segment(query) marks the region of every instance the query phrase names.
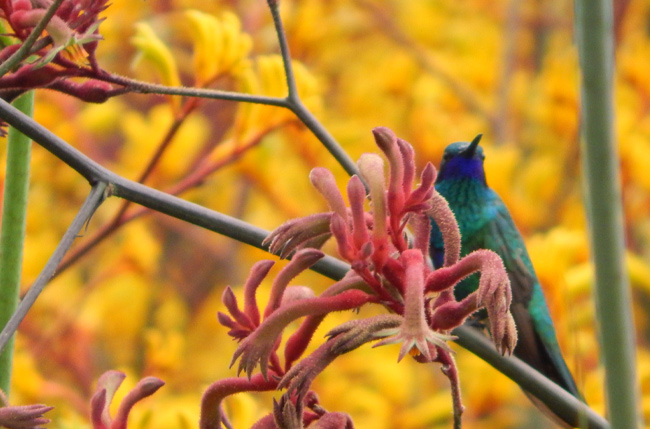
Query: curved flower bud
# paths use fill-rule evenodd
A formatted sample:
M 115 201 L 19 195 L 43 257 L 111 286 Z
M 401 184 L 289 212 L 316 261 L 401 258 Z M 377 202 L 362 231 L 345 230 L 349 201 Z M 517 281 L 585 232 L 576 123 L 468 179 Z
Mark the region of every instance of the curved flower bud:
M 377 145 L 385 154 L 389 162 L 390 169 L 389 174 L 388 197 L 388 205 L 389 211 L 392 215 L 396 215 L 401 212 L 405 199 L 411 191 L 411 185 L 408 186 L 408 194 L 405 194 L 403 186 L 405 160 L 402 158 L 402 154 L 398 146 L 396 134 L 388 128 L 384 127 L 377 127 L 372 130 Z
M 254 326 L 259 326 L 260 322 L 260 315 L 256 299 L 256 293 L 257 289 L 272 267 L 275 263 L 269 260 L 263 260 L 254 264 L 244 286 L 244 312 L 251 320 Z
M 347 210 L 341 193 L 336 186 L 336 180 L 330 170 L 321 167 L 317 167 L 312 169 L 309 176 L 312 185 L 318 190 L 328 203 L 330 209 L 338 214 L 343 218 L 347 217 Z
M 385 192 L 386 194 L 384 172 L 384 164 L 382 160 L 378 155 L 370 154 L 363 154 L 358 161 L 358 165 L 361 175 L 370 188 L 370 194 L 373 210 L 373 235 L 375 240 L 383 240 L 387 235 L 386 223 L 387 211 Z
M 94 429 L 109 428 L 111 420 L 109 407 L 115 393 L 123 381 L 127 377 L 124 373 L 114 370 L 108 370 L 99 377 L 95 393 L 91 399 L 91 416 Z
M 114 419 L 111 418 L 109 408 L 114 395 L 126 376 L 125 374 L 119 371 L 110 370 L 106 372 L 99 378 L 96 391 L 91 400 L 91 419 L 94 429 L 126 429 L 128 416 L 133 406 L 140 400 L 153 394 L 166 383 L 154 377 L 146 377 L 138 382 L 134 388 L 125 396 L 120 405 Z
M 163 381 L 155 377 L 148 376 L 142 379 L 135 386 L 124 398 L 120 404 L 114 419 L 111 425 L 111 429 L 127 429 L 127 421 L 130 411 L 137 402 L 153 394 L 165 384 Z
M 442 234 L 444 245 L 444 266 L 447 267 L 456 263 L 460 259 L 461 240 L 460 231 L 454 215 L 449 206 L 448 202 L 438 193 L 434 191 L 431 201 L 431 208 L 427 213 L 437 224 Z
M 407 197 L 413 192 L 413 188 L 415 173 L 415 152 L 412 146 L 406 141 L 398 137 L 397 141 L 403 162 L 402 193 Z
M 426 289 L 430 291 L 439 290 L 450 287 L 468 275 L 478 271 L 481 273 L 478 290 L 468 296 L 460 302 L 447 299 L 450 295 L 444 295 L 444 301 L 435 301 L 430 323 L 434 329 L 449 330 L 463 323 L 466 318 L 477 310 L 484 307 L 487 309 L 492 337 L 500 352 L 509 353 L 513 350 L 517 336 L 513 320 L 509 310 L 512 298 L 509 278 L 502 261 L 496 253 L 489 250 L 481 249 L 469 254 L 452 266 L 440 268 L 429 275 Z
M 387 226 L 388 214 L 388 209 L 386 199 L 386 193 L 383 167 L 384 167 L 383 161 L 378 155 L 370 154 L 363 154 L 358 161 L 358 166 L 362 177 L 369 186 L 373 220 L 372 239 L 374 247 L 372 258 L 371 258 L 376 269 L 381 270 L 386 260 L 389 256 L 389 238 Z
M 304 248 L 319 248 L 331 237 L 330 226 L 333 212 L 325 212 L 316 214 L 301 218 L 290 220 L 281 225 L 269 234 L 261 244 L 269 246 L 269 251 L 275 254 L 279 254 L 280 258 L 285 259 L 294 251 Z
M 277 381 L 274 376 L 266 380 L 261 374 L 257 374 L 250 379 L 244 378 L 229 378 L 217 381 L 208 387 L 204 393 L 201 402 L 201 413 L 199 425 L 200 429 L 208 429 L 221 428 L 222 412 L 222 402 L 227 396 L 246 391 L 265 391 L 274 390 L 277 385 Z
M 421 174 L 419 186 L 411 193 L 406 203 L 407 208 L 409 211 L 413 211 L 415 206 L 423 203 L 424 201 L 431 205 L 430 199 L 432 198 L 435 191 L 434 185 L 437 172 L 433 164 L 427 163 Z
M 366 219 L 366 214 L 364 210 L 364 204 L 366 197 L 366 193 L 365 188 L 361 180 L 358 176 L 354 175 L 350 179 L 347 186 L 347 193 L 350 206 L 350 210 L 352 221 L 352 232 L 354 244 L 358 249 L 365 245 L 369 241 L 368 226 Z
M 285 290 L 291 280 L 296 276 L 310 267 L 320 259 L 324 257 L 324 253 L 319 250 L 313 249 L 302 249 L 296 253 L 290 262 L 278 274 L 275 279 L 272 286 L 271 293 L 265 312 L 265 318 L 279 308 Z

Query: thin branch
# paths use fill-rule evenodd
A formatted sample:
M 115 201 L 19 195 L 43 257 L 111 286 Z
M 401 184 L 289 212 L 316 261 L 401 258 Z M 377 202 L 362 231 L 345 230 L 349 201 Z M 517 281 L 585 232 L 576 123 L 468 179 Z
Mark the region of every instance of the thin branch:
M 349 175 L 359 174 L 356 165 L 345 151 L 333 137 L 308 109 L 304 106 L 297 93 L 290 90 L 287 98 L 260 96 L 233 92 L 199 88 L 179 87 L 169 87 L 164 85 L 152 84 L 116 75 L 107 75 L 100 78 L 105 81 L 125 86 L 129 90 L 143 94 L 176 95 L 244 102 L 281 107 L 291 110 L 320 141 Z M 283 59 L 286 73 L 287 67 L 291 71 L 290 61 L 284 57 L 288 52 L 283 51 Z M 292 78 L 288 79 L 288 84 L 296 86 Z M 282 31 L 281 26 L 278 31 Z
M 349 175 L 359 174 L 356 165 L 345 151 L 333 137 L 308 109 L 304 105 L 298 96 L 297 91 L 290 89 L 288 97 L 284 98 L 253 95 L 234 92 L 200 88 L 180 87 L 171 87 L 163 85 L 147 83 L 119 75 L 108 74 L 99 78 L 104 81 L 124 86 L 125 90 L 145 94 L 174 95 L 244 102 L 281 107 L 291 110 L 320 141 Z M 287 70 L 292 73 L 290 60 L 284 57 L 289 52 L 282 50 L 286 74 Z M 294 78 L 287 78 L 289 88 L 295 85 Z M 277 31 L 282 31 L 281 26 Z
M 321 142 L 330 153 L 350 176 L 355 175 L 360 176 L 356 164 L 328 131 L 302 103 L 299 99 L 297 102 L 291 104 L 290 109 Z
M 299 96 L 296 85 L 295 76 L 293 72 L 291 58 L 285 32 L 279 12 L 279 1 L 275 0 L 267 0 L 273 19 L 273 21 L 279 42 L 288 88 L 287 106 L 321 142 L 337 161 L 344 169 L 348 175 L 359 175 L 356 165 L 347 153 L 327 130 L 304 105 Z
M 76 171 L 91 183 L 107 178 L 105 174 L 106 169 L 54 134 L 49 130 L 13 107 L 0 97 L 0 118 L 29 137 L 72 168 Z
M 114 217 L 102 226 L 91 236 L 79 246 L 69 252 L 59 267 L 56 275 L 60 274 L 92 249 L 103 240 L 119 228 L 127 223 L 144 215 L 151 213 L 151 210 L 145 207 L 141 207 L 126 214 L 126 208 L 131 205 L 131 201 L 124 200 L 122 205 Z M 217 170 L 241 158 L 247 150 L 258 144 L 266 133 L 273 131 L 276 128 L 282 126 L 280 123 L 277 127 L 273 127 L 262 133 L 257 134 L 250 140 L 237 148 L 225 158 L 213 163 L 203 163 L 193 168 L 191 173 L 175 184 L 165 190 L 166 193 L 177 196 L 203 183 L 208 176 Z
M 200 98 L 207 99 L 215 99 L 231 101 L 236 101 L 267 105 L 282 107 L 289 109 L 289 104 L 286 98 L 264 96 L 204 88 L 182 87 L 183 86 L 176 87 L 150 83 L 145 82 L 119 75 L 106 73 L 100 76 L 88 76 L 99 80 L 124 86 L 125 90 L 143 94 L 174 95 Z
M 514 381 L 523 389 L 532 394 L 546 405 L 552 411 L 574 427 L 586 427 L 590 429 L 607 429 L 611 426 L 605 419 L 596 413 L 585 404 L 516 357 L 503 357 L 495 349 L 493 343 L 476 329 L 468 326 L 461 326 L 452 331 L 457 338 L 456 343 L 478 356 L 499 371 Z M 587 427 L 580 424 L 586 421 Z
M 50 258 L 34 283 L 18 306 L 16 310 L 5 326 L 0 334 L 0 352 L 4 349 L 15 331 L 54 273 L 58 265 L 82 229 L 105 198 L 106 183 L 100 181 L 92 187 L 91 191 Z
M 63 0 L 54 0 L 47 10 L 40 21 L 36 25 L 28 37 L 23 41 L 21 47 L 4 62 L 0 66 L 0 77 L 3 76 L 30 55 L 32 47 L 57 11 Z
M 295 79 L 295 75 L 293 71 L 291 58 L 285 32 L 283 28 L 283 24 L 280 16 L 278 0 L 267 0 L 270 9 L 279 43 L 288 89 L 288 100 L 295 102 L 299 101 L 299 96 Z
M 106 223 L 90 238 L 84 242 L 82 246 L 68 253 L 58 268 L 57 275 L 62 272 L 120 227 L 136 216 L 131 216 L 125 219 L 125 214 L 132 203 L 128 200 L 124 200 L 112 218 Z M 137 182 L 144 183 L 160 160 L 164 152 L 168 148 L 184 121 L 197 105 L 199 99 L 192 99 L 182 109 L 178 117 L 176 117 L 164 136 L 153 155 L 138 178 Z

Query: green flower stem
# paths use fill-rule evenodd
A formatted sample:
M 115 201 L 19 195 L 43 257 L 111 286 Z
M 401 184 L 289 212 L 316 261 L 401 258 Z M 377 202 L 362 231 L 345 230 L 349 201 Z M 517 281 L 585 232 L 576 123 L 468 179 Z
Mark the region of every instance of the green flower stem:
M 4 326 L 15 310 L 17 305 L 20 286 L 25 229 L 31 146 L 30 139 L 14 128 L 10 128 L 7 143 L 7 161 L 2 212 L 2 224 L 0 230 L 0 325 Z M 8 395 L 11 375 L 13 348 L 13 338 L 9 345 L 0 355 L 0 388 Z M 28 92 L 16 100 L 14 104 L 17 109 L 29 116 L 33 115 L 34 92 Z
M 613 23 L 612 2 L 607 0 L 578 0 L 576 4 L 576 18 L 577 38 L 582 76 L 582 159 L 587 211 L 592 251 L 595 268 L 595 296 L 602 355 L 604 362 L 607 406 L 612 428 L 631 429 L 642 426 L 636 378 L 635 348 L 629 282 L 624 263 L 623 215 L 621 199 L 619 160 L 614 137 L 613 89 Z

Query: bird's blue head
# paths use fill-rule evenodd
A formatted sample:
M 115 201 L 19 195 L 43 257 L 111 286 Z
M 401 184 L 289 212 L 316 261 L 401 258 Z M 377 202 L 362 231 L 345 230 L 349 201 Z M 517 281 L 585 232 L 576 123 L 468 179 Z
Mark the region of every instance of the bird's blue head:
M 483 163 L 485 157 L 482 148 L 478 145 L 483 134 L 478 134 L 472 142 L 456 142 L 448 145 L 445 149 L 436 181 L 438 183 L 450 179 L 455 179 L 470 178 L 478 180 L 487 187 Z

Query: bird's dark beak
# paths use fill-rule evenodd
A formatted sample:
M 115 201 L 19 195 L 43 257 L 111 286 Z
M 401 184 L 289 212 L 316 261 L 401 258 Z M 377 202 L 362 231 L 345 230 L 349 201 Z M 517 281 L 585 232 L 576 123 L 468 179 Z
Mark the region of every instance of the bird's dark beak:
M 473 157 L 476 150 L 482 137 L 482 134 L 478 134 L 466 149 L 462 151 L 461 155 L 466 158 L 471 158 Z

